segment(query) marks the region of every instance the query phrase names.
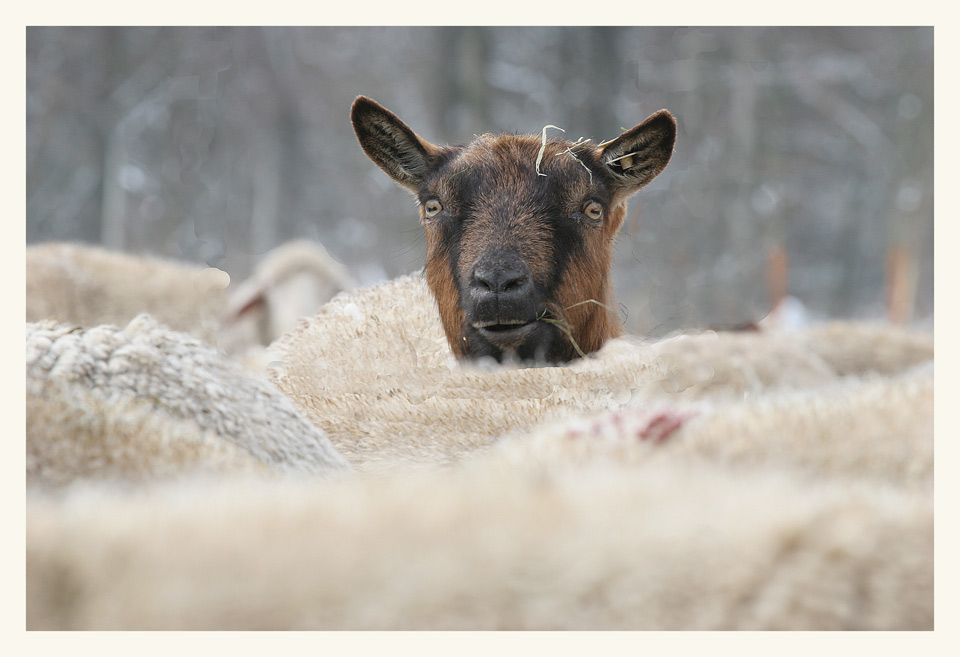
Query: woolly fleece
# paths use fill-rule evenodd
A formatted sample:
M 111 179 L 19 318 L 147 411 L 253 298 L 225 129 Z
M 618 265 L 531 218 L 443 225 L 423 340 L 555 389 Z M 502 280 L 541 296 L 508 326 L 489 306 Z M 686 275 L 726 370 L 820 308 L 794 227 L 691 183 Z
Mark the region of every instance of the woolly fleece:
M 147 315 L 138 316 L 123 329 L 107 325 L 86 329 L 50 321 L 26 324 L 27 424 L 27 476 L 29 484 L 62 485 L 83 477 L 113 477 L 136 480 L 147 475 L 182 473 L 194 467 L 231 471 L 257 470 L 257 462 L 292 472 L 321 473 L 343 470 L 348 466 L 321 432 L 313 427 L 271 383 L 253 378 L 209 346 L 184 333 L 173 332 Z
M 356 468 L 342 477 L 289 478 L 272 466 L 268 476 L 229 461 L 265 440 L 257 431 L 242 429 L 255 394 L 236 399 L 233 437 L 222 435 L 228 422 L 204 417 L 217 382 L 190 383 L 177 411 L 148 405 L 145 414 L 177 419 L 224 450 L 191 452 L 207 476 L 176 480 L 140 474 L 135 462 L 177 461 L 121 432 L 129 447 L 122 488 L 109 468 L 91 467 L 59 488 L 27 483 L 27 628 L 38 629 L 933 629 L 933 344 L 931 336 L 879 326 L 834 323 L 798 333 L 700 334 L 650 342 L 613 340 L 595 356 L 562 367 L 520 368 L 460 365 L 449 354 L 429 291 L 416 275 L 337 297 L 276 344 L 284 362 L 274 375 L 291 413 L 302 412 Z M 63 341 L 64 363 L 43 360 L 37 383 L 80 407 L 105 408 L 103 392 L 86 389 L 124 349 L 98 346 L 137 340 L 116 328 L 44 337 L 38 354 Z M 130 402 L 104 423 L 104 441 L 141 408 L 124 395 L 153 389 L 144 382 L 110 396 Z M 140 379 L 182 385 L 161 350 Z M 74 472 L 74 446 L 45 451 L 49 471 Z M 153 336 L 151 344 L 183 340 L 146 319 L 126 332 Z M 267 422 L 285 402 L 267 394 L 262 411 Z M 649 432 L 664 417 L 672 430 L 659 442 Z M 102 353 L 90 370 L 69 354 Z M 61 444 L 85 433 L 64 428 Z M 61 395 L 71 381 L 84 390 Z

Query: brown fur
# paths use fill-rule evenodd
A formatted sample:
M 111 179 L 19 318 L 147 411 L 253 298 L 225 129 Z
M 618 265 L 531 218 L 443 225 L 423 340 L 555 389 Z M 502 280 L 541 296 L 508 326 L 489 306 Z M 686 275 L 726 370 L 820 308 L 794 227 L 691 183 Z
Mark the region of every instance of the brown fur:
M 572 337 L 583 352 L 590 353 L 599 349 L 608 339 L 620 336 L 623 331 L 615 310 L 616 306 L 608 276 L 611 264 L 611 247 L 612 241 L 621 223 L 625 208 L 620 205 L 617 214 L 598 236 L 594 236 L 593 243 L 588 245 L 586 251 L 592 258 L 579 260 L 570 267 L 557 293 L 557 303 L 563 311 L 563 319 L 571 325 Z M 599 303 L 592 303 L 591 298 Z
M 459 329 L 464 323 L 465 314 L 459 303 L 459 296 L 453 279 L 450 275 L 450 263 L 441 253 L 440 241 L 436 232 L 426 228 L 428 252 L 425 268 L 426 280 L 435 298 L 447 339 L 453 352 L 458 358 L 463 356 L 463 349 L 462 344 L 466 341 L 466 337 L 460 335 Z
M 448 342 L 458 358 L 491 355 L 498 360 L 513 355 L 525 360 L 567 361 L 600 348 L 607 339 L 621 335 L 609 276 L 613 240 L 624 219 L 627 197 L 649 182 L 666 166 L 673 148 L 677 126 L 669 113 L 663 110 L 613 141 L 599 145 L 554 139 L 544 141 L 541 135 L 482 135 L 463 146 L 434 146 L 417 135 L 394 115 L 367 98 L 359 97 L 352 110 L 353 123 L 363 150 L 393 179 L 416 194 L 427 241 L 426 279 L 435 297 Z

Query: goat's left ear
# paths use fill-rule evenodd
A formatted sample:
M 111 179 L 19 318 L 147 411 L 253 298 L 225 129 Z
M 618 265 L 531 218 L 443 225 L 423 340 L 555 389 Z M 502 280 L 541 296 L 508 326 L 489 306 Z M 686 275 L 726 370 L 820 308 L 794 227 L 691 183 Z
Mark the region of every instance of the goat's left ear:
M 421 138 L 394 114 L 371 99 L 361 96 L 355 100 L 351 109 L 351 120 L 358 140 L 365 153 L 392 178 L 403 187 L 416 192 L 424 178 L 433 166 L 433 159 L 437 152 L 437 147 Z
M 668 110 L 660 110 L 635 127 L 613 140 L 601 145 L 601 161 L 612 175 L 616 189 L 618 194 L 629 195 L 646 185 L 664 169 L 671 158 L 675 144 L 677 127 L 675 119 Z

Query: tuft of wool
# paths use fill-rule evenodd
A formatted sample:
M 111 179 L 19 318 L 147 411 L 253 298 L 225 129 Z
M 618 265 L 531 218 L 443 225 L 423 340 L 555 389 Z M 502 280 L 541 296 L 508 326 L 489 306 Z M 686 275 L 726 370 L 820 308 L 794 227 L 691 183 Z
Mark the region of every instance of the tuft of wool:
M 129 477 L 145 473 L 171 472 L 194 465 L 255 469 L 250 458 L 280 470 L 317 474 L 343 470 L 347 465 L 320 430 L 312 426 L 285 396 L 267 381 L 255 379 L 207 345 L 187 334 L 171 331 L 147 315 L 139 315 L 124 328 L 107 325 L 85 328 L 49 321 L 26 324 L 27 460 L 28 483 L 62 484 L 82 476 L 110 474 Z

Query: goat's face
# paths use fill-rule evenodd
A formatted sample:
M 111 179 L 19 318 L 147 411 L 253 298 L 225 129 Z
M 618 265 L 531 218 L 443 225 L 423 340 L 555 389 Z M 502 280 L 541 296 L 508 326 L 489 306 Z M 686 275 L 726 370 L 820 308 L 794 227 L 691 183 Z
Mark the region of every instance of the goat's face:
M 571 142 L 534 136 L 482 135 L 463 146 L 436 146 L 420 138 L 396 116 L 370 99 L 359 97 L 352 107 L 352 120 L 359 142 L 368 156 L 398 183 L 416 194 L 427 240 L 426 279 L 435 297 L 447 339 L 457 357 L 563 362 L 600 348 L 607 339 L 620 333 L 609 277 L 613 240 L 624 218 L 627 197 L 649 182 L 665 167 L 673 151 L 677 124 L 668 112 L 660 111 L 618 138 L 598 146 L 589 141 Z

